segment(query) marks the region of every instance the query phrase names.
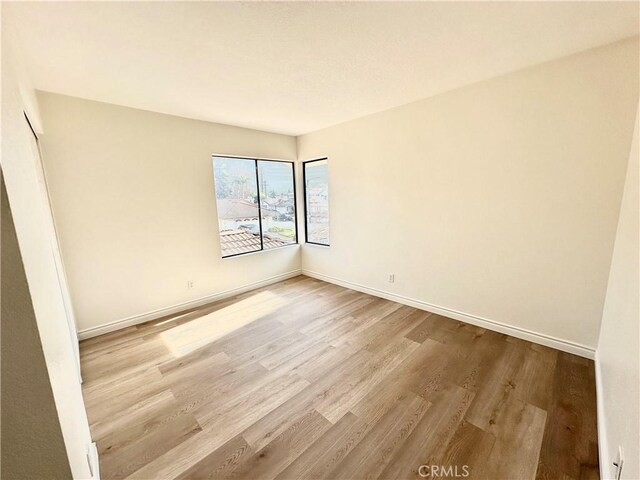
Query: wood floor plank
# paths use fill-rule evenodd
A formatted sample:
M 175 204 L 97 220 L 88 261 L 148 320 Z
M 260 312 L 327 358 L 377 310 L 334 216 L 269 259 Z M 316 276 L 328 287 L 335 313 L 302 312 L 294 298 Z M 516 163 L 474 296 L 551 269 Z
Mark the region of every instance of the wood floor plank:
M 401 449 L 407 438 L 426 413 L 430 405 L 421 398 L 416 396 L 399 399 L 394 406 L 380 419 L 367 434 L 326 477 L 327 479 L 342 478 L 364 479 L 377 478 L 389 462 L 395 453 Z
M 595 379 L 588 364 L 574 361 L 571 355 L 559 352 L 553 382 L 551 403 L 547 411 L 548 417 L 540 452 L 540 472 L 561 472 L 574 479 L 587 478 L 597 475 L 598 467 L 597 449 L 593 448 L 597 441 L 597 430 L 595 408 Z
M 322 341 L 305 344 L 305 348 L 293 355 L 289 355 L 279 363 L 274 366 L 272 370 L 281 372 L 288 371 L 295 373 L 308 380 L 305 375 L 313 368 L 312 363 L 318 363 L 318 360 L 324 358 L 328 363 L 331 352 L 336 349 L 332 346 Z
M 133 345 L 129 348 L 120 349 L 106 353 L 85 361 L 82 367 L 83 382 L 89 384 L 97 380 L 103 381 L 110 377 L 114 377 L 142 371 L 149 367 L 155 366 L 164 361 L 171 358 L 171 354 L 160 339 L 148 340 Z
M 253 450 L 251 448 L 242 436 L 238 435 L 210 454 L 176 477 L 176 480 L 217 480 L 231 477 L 245 459 L 253 454 Z
M 473 348 L 466 356 L 460 355 L 448 366 L 444 374 L 449 381 L 466 389 L 477 392 L 479 388 L 485 384 L 494 374 L 495 370 L 500 368 L 500 363 L 506 351 L 510 348 L 508 344 L 505 340 L 507 336 L 495 332 L 487 331 L 473 343 Z
M 332 424 L 318 412 L 312 411 L 305 415 L 293 420 L 288 429 L 278 435 L 275 439 L 246 460 L 234 474 L 234 478 L 250 478 L 273 479 L 288 466 L 330 428 Z
M 306 359 L 305 362 L 295 367 L 295 372 L 303 378 L 312 383 L 315 383 L 326 377 L 351 357 L 353 356 L 353 352 L 350 348 L 328 346 L 320 351 L 316 356 Z
M 101 453 L 100 458 L 100 465 L 108 472 L 109 478 L 119 479 L 124 478 L 137 471 L 177 445 L 181 444 L 202 430 L 193 415 L 186 414 L 177 416 L 145 435 L 139 437 L 127 447 Z
M 291 398 L 258 420 L 242 432 L 242 436 L 253 449 L 257 451 L 265 447 L 290 427 L 293 422 L 315 411 L 309 397 L 302 393 Z
M 452 384 L 445 384 L 437 394 L 432 396 L 428 412 L 416 426 L 407 439 L 402 449 L 397 452 L 381 473 L 380 478 L 389 479 L 397 479 L 420 478 L 419 471 L 420 466 L 424 464 L 433 464 L 440 458 L 457 430 L 474 396 L 474 393 Z
M 376 354 L 359 369 L 355 369 L 338 385 L 333 387 L 333 395 L 324 397 L 321 401 L 316 403 L 315 408 L 327 418 L 334 423 L 340 418 L 381 381 L 388 375 L 414 350 L 418 347 L 416 343 L 402 337 L 388 343 L 384 350 Z
M 419 323 L 421 312 L 416 317 L 417 310 L 411 307 L 403 306 L 402 307 L 381 318 L 372 325 L 368 325 L 349 340 L 349 345 L 354 349 L 359 349 L 364 348 L 370 351 L 374 351 L 384 345 L 389 338 L 396 338 L 398 332 L 402 332 L 402 337 Z
M 281 335 L 264 342 L 234 351 L 228 347 L 228 350 L 233 361 L 230 365 L 235 369 L 252 362 L 259 362 L 264 359 L 269 355 L 276 354 L 280 351 L 300 342 L 304 340 L 306 336 L 295 330 L 283 331 Z
M 168 363 L 161 364 L 157 367 L 165 380 L 174 386 L 178 384 L 189 385 L 200 381 L 202 376 L 202 372 L 218 372 L 230 363 L 230 357 L 225 352 L 220 353 L 193 361 L 189 359 L 183 359 L 183 361 L 168 364 Z
M 287 427 L 287 423 L 292 418 L 313 410 L 325 411 L 333 415 L 338 415 L 337 409 L 347 410 L 349 405 L 341 400 L 348 399 L 353 399 L 361 390 L 351 388 L 350 383 L 337 381 L 348 375 L 361 370 L 371 363 L 373 355 L 363 350 L 347 358 L 328 374 L 314 384 L 312 388 L 305 388 L 247 429 L 243 434 L 251 445 L 264 446 L 274 437 Z M 353 375 L 358 380 L 362 380 L 360 375 Z M 359 388 L 364 388 L 361 384 Z
M 100 453 L 121 447 L 152 430 L 154 426 L 183 412 L 177 409 L 176 399 L 170 390 L 166 389 L 145 398 L 140 402 L 129 408 L 119 411 L 99 422 L 93 422 L 91 426 L 92 438 L 97 441 L 97 445 Z
M 471 422 L 478 427 L 487 430 L 494 424 L 504 405 L 508 404 L 512 398 L 516 398 L 516 390 L 523 388 L 515 382 L 516 377 L 521 375 L 525 360 L 525 346 L 510 344 L 508 349 L 501 358 L 499 363 L 495 365 L 482 384 L 478 389 L 472 405 L 466 415 Z
M 156 390 L 156 385 L 160 385 L 160 389 L 165 389 L 168 385 L 164 380 L 162 374 L 156 366 L 152 366 L 143 371 L 130 371 L 127 373 L 122 373 L 115 377 L 102 378 L 98 377 L 92 382 L 87 382 L 83 383 L 83 395 L 87 408 L 91 408 L 95 404 L 96 409 L 104 407 L 104 398 L 110 398 L 119 399 L 123 397 L 130 399 L 135 396 L 129 393 L 137 389 Z
M 283 348 L 278 349 L 263 355 L 259 361 L 259 363 L 269 370 L 273 370 L 285 364 L 292 366 L 296 364 L 296 358 L 306 353 L 315 346 L 323 348 L 329 345 L 324 342 L 322 338 L 306 335 L 300 335 L 299 339 L 294 343 L 287 345 Z
M 530 404 L 524 403 L 514 398 L 504 403 L 492 419 L 490 425 L 486 431 L 494 436 L 496 440 L 490 455 L 486 460 L 483 466 L 483 470 L 487 478 L 505 478 L 534 479 L 538 468 L 538 460 L 546 422 L 546 412 Z
M 125 387 L 111 388 L 101 391 L 102 395 L 95 394 L 90 402 L 86 402 L 87 414 L 93 431 L 103 428 L 109 429 L 114 428 L 122 418 L 126 419 L 128 414 L 143 408 L 158 395 L 163 395 L 170 385 L 162 378 L 158 379 L 156 375 L 157 369 L 143 371 L 146 375 L 141 377 L 142 383 L 136 381 L 136 386 L 129 389 L 125 386 L 131 383 L 131 376 L 128 382 L 123 382 Z M 111 380 L 109 386 L 117 386 L 117 381 Z
M 279 480 L 308 480 L 325 478 L 346 455 L 353 449 L 368 430 L 369 425 L 350 412 L 348 412 L 314 443 L 313 448 L 308 448 L 301 455 L 276 477 Z
M 553 390 L 548 386 L 553 384 L 553 380 L 557 358 L 557 351 L 547 347 L 533 345 L 529 344 L 526 350 L 523 368 L 518 373 L 514 378 L 514 382 L 517 386 L 515 393 L 516 398 L 545 410 L 548 409 L 552 396 Z
M 307 479 L 358 480 L 366 478 L 395 479 L 420 479 L 418 468 L 424 464 L 447 468 L 438 472 L 437 478 L 453 478 L 466 465 L 470 478 L 504 480 L 527 478 L 573 480 L 598 478 L 594 362 L 452 319 L 303 276 L 298 277 L 81 342 L 83 389 L 92 434 L 101 455 L 101 476 L 105 479 Z
M 349 321 L 355 325 L 355 328 L 340 337 L 336 338 L 331 341 L 332 345 L 338 347 L 345 345 L 354 348 L 350 343 L 355 343 L 364 335 L 368 333 L 369 329 L 375 325 L 382 319 L 387 317 L 403 307 L 403 305 L 383 299 L 375 299 L 375 300 L 352 312 L 344 318 L 344 321 Z
M 236 398 L 258 388 L 257 380 L 264 379 L 268 372 L 260 363 L 254 362 L 237 369 L 228 369 L 223 373 L 206 371 L 200 372 L 200 378 L 194 378 L 193 382 L 185 384 L 178 382 L 172 384 L 171 389 L 178 400 L 190 410 L 203 407 L 208 408 L 226 401 L 229 397 Z
M 270 412 L 309 384 L 292 375 L 288 378 L 277 379 L 267 388 L 257 389 L 254 395 L 246 395 L 220 410 L 209 410 L 205 409 L 200 412 L 202 416 L 199 422 L 204 430 L 183 442 L 134 473 L 130 478 L 147 479 L 172 479 L 183 473 L 197 463 L 203 460 L 210 453 L 219 448 L 232 438 L 239 434 L 245 429 Z
M 465 420 L 463 420 L 449 442 L 441 457 L 434 460 L 424 473 L 429 472 L 432 477 L 447 479 L 462 477 L 472 479 L 483 480 L 491 478 L 486 470 L 486 463 L 491 454 L 495 441 L 495 437 Z
M 322 332 L 327 326 L 340 321 L 346 317 L 352 312 L 357 310 L 373 302 L 373 298 L 365 295 L 361 295 L 354 298 L 350 298 L 347 302 L 333 308 L 326 310 L 321 314 L 310 318 L 306 315 L 299 317 L 294 324 L 302 333 L 312 334 L 315 332 Z
M 220 425 L 225 424 L 229 418 L 235 417 L 235 426 L 241 425 L 243 417 L 248 417 L 248 421 L 255 417 L 255 413 L 250 410 L 259 407 L 263 408 L 269 405 L 273 406 L 267 410 L 263 410 L 263 415 L 291 397 L 303 390 L 310 384 L 295 374 L 287 373 L 277 376 L 265 375 L 263 379 L 250 390 L 242 394 L 236 394 L 236 389 L 223 401 L 215 401 L 203 404 L 194 409 L 194 413 L 203 427 L 220 428 Z
M 419 386 L 435 372 L 440 371 L 442 365 L 447 365 L 449 357 L 446 346 L 433 340 L 427 339 L 424 343 L 417 347 L 388 375 L 375 387 L 364 396 L 352 407 L 351 411 L 361 418 L 371 419 L 376 421 L 399 399 L 411 394 L 420 395 L 424 390 Z

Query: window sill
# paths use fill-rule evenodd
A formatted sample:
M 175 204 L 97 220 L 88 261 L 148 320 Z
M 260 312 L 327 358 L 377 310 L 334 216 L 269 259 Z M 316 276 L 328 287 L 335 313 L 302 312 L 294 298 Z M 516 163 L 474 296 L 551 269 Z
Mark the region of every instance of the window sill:
M 300 243 L 292 243 L 292 244 L 280 246 L 279 247 L 262 250 L 258 250 L 244 253 L 236 254 L 220 258 L 223 260 L 229 260 L 253 255 L 266 253 L 294 247 L 300 247 Z
M 316 248 L 330 249 L 330 245 L 319 244 L 319 243 L 306 242 L 302 245 L 306 246 L 310 246 Z

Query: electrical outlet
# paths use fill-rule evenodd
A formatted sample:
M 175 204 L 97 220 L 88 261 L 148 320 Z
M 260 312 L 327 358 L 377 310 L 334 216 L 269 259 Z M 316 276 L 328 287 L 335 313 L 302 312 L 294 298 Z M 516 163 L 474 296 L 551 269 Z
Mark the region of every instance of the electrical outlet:
M 613 464 L 615 468 L 615 472 L 614 477 L 616 480 L 620 480 L 623 466 L 624 464 L 624 460 L 623 451 L 621 445 L 620 447 L 619 445 L 617 454 Z
M 189 289 L 193 289 L 194 287 L 194 281 L 192 280 L 188 280 L 187 283 L 187 288 Z
M 395 279 L 395 274 L 389 274 L 388 277 L 388 282 L 390 283 L 394 283 Z

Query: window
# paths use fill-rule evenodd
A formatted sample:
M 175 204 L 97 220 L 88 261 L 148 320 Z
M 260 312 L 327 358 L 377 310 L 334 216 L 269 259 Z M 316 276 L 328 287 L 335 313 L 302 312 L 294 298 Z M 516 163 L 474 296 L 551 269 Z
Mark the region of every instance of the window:
M 305 197 L 305 220 L 306 242 L 321 245 L 329 246 L 330 242 L 329 213 L 328 165 L 326 157 L 322 159 L 303 162 L 304 193 Z
M 294 172 L 293 162 L 213 156 L 213 164 L 221 248 L 223 258 L 297 243 Z

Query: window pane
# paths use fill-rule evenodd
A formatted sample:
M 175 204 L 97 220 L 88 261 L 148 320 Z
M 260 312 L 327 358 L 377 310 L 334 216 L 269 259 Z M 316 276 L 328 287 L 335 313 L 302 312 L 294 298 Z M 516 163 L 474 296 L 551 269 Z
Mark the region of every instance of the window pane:
M 307 242 L 329 245 L 330 241 L 329 214 L 328 166 L 327 159 L 323 160 L 308 162 L 304 163 L 305 191 L 306 196 L 305 203 L 306 227 L 306 234 Z
M 214 157 L 214 172 L 222 257 L 261 250 L 260 228 L 258 216 L 257 189 L 257 184 L 254 160 L 220 157 Z
M 295 188 L 293 163 L 261 160 L 213 156 L 213 162 L 222 258 L 297 243 L 295 200 Z
M 293 170 L 293 163 L 270 161 L 264 161 L 258 160 L 258 172 L 260 192 L 264 250 L 289 244 L 296 243 L 295 202 Z

